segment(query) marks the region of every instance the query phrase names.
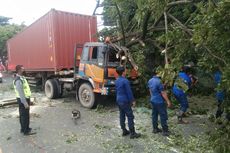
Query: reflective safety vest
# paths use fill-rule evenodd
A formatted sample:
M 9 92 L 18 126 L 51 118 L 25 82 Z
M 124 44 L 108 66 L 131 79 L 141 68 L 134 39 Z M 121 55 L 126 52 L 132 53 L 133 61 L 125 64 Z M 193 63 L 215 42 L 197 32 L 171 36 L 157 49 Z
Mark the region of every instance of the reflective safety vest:
M 24 94 L 25 94 L 25 98 L 30 98 L 31 97 L 31 93 L 29 85 L 26 79 L 24 78 L 26 77 L 20 76 L 22 77 L 16 76 L 16 78 L 13 82 L 14 88 L 16 95 L 17 98 L 20 98 L 18 91 L 17 92 L 15 83 L 18 79 L 19 80 L 22 82 Z

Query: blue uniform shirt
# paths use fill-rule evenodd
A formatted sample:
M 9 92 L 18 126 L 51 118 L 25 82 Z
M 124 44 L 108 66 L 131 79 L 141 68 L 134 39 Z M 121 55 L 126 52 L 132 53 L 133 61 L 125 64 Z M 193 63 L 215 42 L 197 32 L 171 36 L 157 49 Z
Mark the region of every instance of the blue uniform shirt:
M 219 84 L 221 83 L 221 79 L 222 75 L 220 71 L 216 71 L 214 75 L 214 79 L 217 87 L 218 85 Z M 222 102 L 224 99 L 224 92 L 222 90 L 218 90 L 216 93 L 216 98 L 217 100 Z
M 192 81 L 190 77 L 184 72 L 179 72 L 179 76 L 178 77 L 183 79 L 186 84 L 187 84 L 188 88 L 192 87 L 191 86 Z M 184 95 L 185 94 L 183 90 L 179 88 L 178 87 L 178 86 L 174 84 L 173 89 L 173 93 L 176 95 Z
M 220 71 L 216 71 L 214 75 L 214 79 L 217 86 L 221 81 L 221 79 L 222 75 Z
M 153 78 L 148 81 L 148 88 L 150 89 L 151 93 L 151 103 L 164 103 L 164 100 L 161 94 L 161 93 L 164 89 L 163 90 L 163 86 L 159 77 L 155 76 L 153 76 Z
M 115 81 L 116 93 L 116 100 L 119 105 L 127 104 L 133 102 L 134 100 L 134 99 L 130 85 L 129 81 L 124 77 L 123 76 L 119 76 L 117 80 Z

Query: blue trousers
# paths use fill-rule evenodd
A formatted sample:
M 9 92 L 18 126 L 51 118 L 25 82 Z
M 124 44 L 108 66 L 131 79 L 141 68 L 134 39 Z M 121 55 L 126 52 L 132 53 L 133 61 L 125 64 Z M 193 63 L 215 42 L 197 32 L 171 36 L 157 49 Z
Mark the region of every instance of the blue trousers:
M 134 129 L 134 117 L 133 112 L 131 106 L 131 104 L 124 104 L 122 105 L 117 105 L 119 106 L 120 118 L 120 123 L 121 129 L 125 129 L 126 128 L 125 123 L 126 117 L 127 115 L 128 122 L 128 126 L 130 130 Z
M 222 103 L 224 99 L 224 92 L 222 91 L 217 91 L 216 94 L 216 98 L 218 102 L 218 103 Z
M 164 103 L 152 103 L 152 122 L 153 128 L 158 128 L 158 115 L 160 115 L 161 127 L 162 125 L 163 130 L 167 130 L 168 128 L 167 122 L 168 118 L 167 110 L 166 108 L 166 104 Z
M 177 100 L 180 104 L 180 111 L 185 112 L 186 112 L 189 106 L 188 104 L 187 95 L 186 94 L 182 94 L 180 95 L 174 95 Z

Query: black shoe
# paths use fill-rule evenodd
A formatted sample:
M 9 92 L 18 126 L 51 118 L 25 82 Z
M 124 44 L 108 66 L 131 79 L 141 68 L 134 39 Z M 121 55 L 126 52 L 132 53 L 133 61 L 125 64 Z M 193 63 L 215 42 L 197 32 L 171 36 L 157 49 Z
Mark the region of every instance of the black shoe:
M 154 128 L 152 132 L 156 134 L 157 133 L 162 132 L 162 130 L 158 128 Z
M 130 138 L 131 139 L 138 138 L 142 135 L 141 134 L 134 132 L 135 133 L 131 133 Z
M 162 134 L 164 136 L 169 136 L 171 134 L 168 129 L 168 126 L 163 126 L 165 127 L 162 127 L 163 131 Z
M 32 128 L 30 128 L 29 127 L 28 132 L 31 132 L 32 130 Z
M 163 131 L 162 134 L 164 136 L 169 136 L 170 134 L 170 132 L 168 131 Z
M 24 133 L 25 136 L 33 135 L 37 133 L 35 132 L 30 132 L 32 131 Z
M 31 132 L 32 130 L 32 128 L 30 128 L 26 131 Z M 20 133 L 24 133 L 22 129 L 21 128 Z
M 130 131 L 129 131 L 125 129 L 124 131 L 123 129 L 122 136 L 126 136 L 130 134 Z

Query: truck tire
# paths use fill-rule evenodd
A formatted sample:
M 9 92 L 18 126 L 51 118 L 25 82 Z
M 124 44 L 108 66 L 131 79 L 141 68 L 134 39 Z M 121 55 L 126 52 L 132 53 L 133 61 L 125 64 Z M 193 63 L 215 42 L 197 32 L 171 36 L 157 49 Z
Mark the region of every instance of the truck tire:
M 53 79 L 55 83 L 56 84 L 58 89 L 58 93 L 56 98 L 61 98 L 63 94 L 63 89 L 58 80 L 57 79 Z
M 83 107 L 89 108 L 92 109 L 90 108 L 95 108 L 96 104 L 95 97 L 95 92 L 94 94 L 93 89 L 91 85 L 87 83 L 83 83 L 83 85 L 82 83 L 78 91 L 78 97 L 80 102 Z
M 45 86 L 45 93 L 48 98 L 53 99 L 58 98 L 59 92 L 58 85 L 56 81 L 52 79 L 50 79 L 46 81 Z

